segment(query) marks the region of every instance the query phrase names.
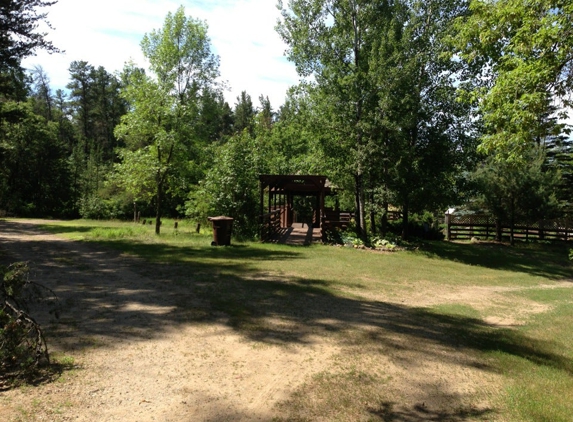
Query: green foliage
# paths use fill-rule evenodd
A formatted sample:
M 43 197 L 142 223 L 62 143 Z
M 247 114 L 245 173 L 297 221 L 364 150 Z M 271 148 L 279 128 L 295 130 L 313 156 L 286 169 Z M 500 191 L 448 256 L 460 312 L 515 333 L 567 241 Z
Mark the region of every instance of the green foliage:
M 67 216 L 72 208 L 71 183 L 65 147 L 58 139 L 56 125 L 52 122 L 48 122 L 42 117 L 34 113 L 30 104 L 7 101 L 0 105 L 0 115 L 12 115 L 10 119 L 0 117 L 0 208 L 8 212 L 26 216 Z
M 315 105 L 315 100 L 312 96 L 308 86 L 303 85 L 290 88 L 285 101 L 278 113 L 278 117 L 272 126 L 272 131 L 258 132 L 258 136 L 265 135 L 268 152 L 266 159 L 271 174 L 326 174 L 332 176 L 337 175 L 333 157 L 327 156 L 321 145 L 321 137 L 324 129 L 323 122 L 320 118 L 320 111 Z
M 559 203 L 556 196 L 556 192 L 559 181 L 558 173 L 552 168 L 544 167 L 545 157 L 541 149 L 530 149 L 526 165 L 513 162 L 502 162 L 493 157 L 489 157 L 475 173 L 474 178 L 482 195 L 478 202 L 492 213 L 500 222 L 511 223 L 519 221 L 533 222 L 554 217 L 559 209 Z
M 468 106 L 456 100 L 456 85 L 463 76 L 459 60 L 446 53 L 448 48 L 445 41 L 451 33 L 451 21 L 467 12 L 467 3 L 452 1 L 434 1 L 382 2 L 314 0 L 309 1 L 290 1 L 287 7 L 282 7 L 282 20 L 277 29 L 289 47 L 287 53 L 303 77 L 313 75 L 315 81 L 307 91 L 312 95 L 314 134 L 322 150 L 323 166 L 336 183 L 350 192 L 356 215 L 356 228 L 362 238 L 365 234 L 365 213 L 384 214 L 390 203 L 401 208 L 404 218 L 404 236 L 407 236 L 408 213 L 441 208 L 456 195 L 457 175 L 472 165 L 476 127 Z
M 150 63 L 151 70 L 156 76 L 161 89 L 169 92 L 173 90 L 179 101 L 191 104 L 191 100 L 203 87 L 211 85 L 219 73 L 218 57 L 212 54 L 210 50 L 210 40 L 207 34 L 208 27 L 205 22 L 186 16 L 184 7 L 180 6 L 176 12 L 167 14 L 162 28 L 145 35 L 141 43 L 143 53 Z
M 42 22 L 46 22 L 46 17 L 48 12 L 37 10 L 39 9 L 53 5 L 55 1 L 33 0 L 4 0 L 0 7 L 0 40 L 0 71 L 4 71 L 7 68 L 12 68 L 19 67 L 21 59 L 31 55 L 38 49 L 43 49 L 54 54 L 59 51 L 51 42 L 45 39 L 46 34 L 37 32 L 38 25 Z
M 218 147 L 215 152 L 213 165 L 197 189 L 192 191 L 189 200 L 186 205 L 186 215 L 203 220 L 208 216 L 225 215 L 234 218 L 233 229 L 233 234 L 241 238 L 252 238 L 258 234 L 260 209 L 259 200 L 259 188 L 258 175 L 265 173 L 263 150 L 257 139 L 252 138 L 247 131 L 229 138 L 228 142 Z
M 566 107 L 570 106 L 570 94 L 573 87 L 573 38 L 570 31 L 573 11 L 572 3 L 552 0 L 519 0 L 497 1 L 473 0 L 470 13 L 457 21 L 458 32 L 453 42 L 458 48 L 461 56 L 474 70 L 477 76 L 473 79 L 482 83 L 466 89 L 467 97 L 478 103 L 483 116 L 487 131 L 482 138 L 480 149 L 485 152 L 499 154 L 502 159 L 523 160 L 531 143 L 559 129 L 557 123 L 547 126 L 541 117 L 548 114 L 556 103 L 561 107 L 556 114 L 561 118 L 567 117 Z
M 82 218 L 91 219 L 115 219 L 128 217 L 130 213 L 133 214 L 133 203 L 118 195 L 110 198 L 104 198 L 102 193 L 82 197 L 79 202 L 79 213 Z
M 29 270 L 27 263 L 18 262 L 5 267 L 0 266 L 0 376 L 14 378 L 29 375 L 41 365 L 49 362 L 48 349 L 41 328 L 28 313 L 28 306 L 31 302 L 43 299 L 42 286 L 29 280 L 28 276 Z
M 369 67 L 375 55 L 374 45 L 392 12 L 391 6 L 385 2 L 345 2 L 339 5 L 337 1 L 325 0 L 310 1 L 297 0 L 288 2 L 288 8 L 279 3 L 283 17 L 277 28 L 283 40 L 289 45 L 288 58 L 295 63 L 298 73 L 304 77 L 314 76 L 318 103 L 322 106 L 319 113 L 322 117 L 319 127 L 329 135 L 324 139 L 333 146 L 334 154 L 326 154 L 343 160 L 346 168 L 337 168 L 341 172 L 348 172 L 353 179 L 351 188 L 355 194 L 357 214 L 357 230 L 363 236 L 365 226 L 363 196 L 363 178 L 368 169 L 367 127 L 372 103 L 376 101 L 377 89 Z
M 242 91 L 240 96 L 237 97 L 237 103 L 235 104 L 233 129 L 237 135 L 246 130 L 252 137 L 254 135 L 255 117 L 255 110 L 250 95 L 245 92 L 247 91 Z
M 394 242 L 385 238 L 375 237 L 371 239 L 371 244 L 374 248 L 379 249 L 393 250 L 395 249 L 397 245 L 395 241 Z
M 187 190 L 192 181 L 189 177 L 189 169 L 193 168 L 192 161 L 200 158 L 200 147 L 194 125 L 200 114 L 199 99 L 201 92 L 211 96 L 209 89 L 218 75 L 218 58 L 211 53 L 206 23 L 185 16 L 184 8 L 180 7 L 175 14 L 168 13 L 162 28 L 145 35 L 141 43 L 144 55 L 150 62 L 154 79 L 132 65 L 126 67 L 124 72 L 129 82 L 123 94 L 131 106 L 131 111 L 123 117 L 115 132 L 116 136 L 125 142 L 128 150 L 121 152 L 122 161 L 116 166 L 118 186 L 123 186 L 137 201 L 153 195 L 156 209 L 156 234 L 160 234 L 160 221 L 166 196 L 176 197 L 181 188 Z
M 114 135 L 114 128 L 120 122 L 120 117 L 127 112 L 127 103 L 120 95 L 122 84 L 117 76 L 110 74 L 101 66 L 96 68 L 85 61 L 73 61 L 69 69 L 71 81 L 67 85 L 69 92 L 69 106 L 71 106 L 73 120 L 78 144 L 82 146 L 82 151 L 86 158 L 95 155 L 99 161 L 107 162 L 114 157 L 114 149 L 119 146 L 118 141 Z

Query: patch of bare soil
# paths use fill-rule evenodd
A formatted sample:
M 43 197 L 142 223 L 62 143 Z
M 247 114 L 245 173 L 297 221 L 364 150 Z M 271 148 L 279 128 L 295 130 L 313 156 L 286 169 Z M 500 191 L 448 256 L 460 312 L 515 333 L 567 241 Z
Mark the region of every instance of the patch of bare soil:
M 38 386 L 0 392 L 0 420 L 156 421 L 267 420 L 271 418 L 274 403 L 284 398 L 309 375 L 327 367 L 329 358 L 338 348 L 330 341 L 317 341 L 302 345 L 275 345 L 248 340 L 231 329 L 224 313 L 205 324 L 201 320 L 202 309 L 194 310 L 193 300 L 182 287 L 165 281 L 165 272 L 156 278 L 141 274 L 154 274 L 154 267 L 138 259 L 78 242 L 71 242 L 40 231 L 30 224 L 0 222 L 0 246 L 14 260 L 29 261 L 34 279 L 54 289 L 64 307 L 60 320 L 39 319 L 48 330 L 50 351 L 64 360 L 73 357 L 75 369 L 64 373 L 58 381 Z
M 425 328 L 411 309 L 448 300 L 447 292 L 421 293 L 408 304 L 387 302 L 380 298 L 368 298 L 361 301 L 314 296 L 302 297 L 297 305 L 302 317 L 273 314 L 271 303 L 250 333 L 248 327 L 238 330 L 228 314 L 213 309 L 199 297 L 190 293 L 186 284 L 176 282 L 184 268 L 161 266 L 97 246 L 65 240 L 38 230 L 32 223 L 0 221 L 0 249 L 13 260 L 30 261 L 34 279 L 51 287 L 58 295 L 65 310 L 57 322 L 44 316 L 40 321 L 47 330 L 50 349 L 58 359 L 75 363 L 55 381 L 31 387 L 0 391 L 0 421 L 204 421 L 343 420 L 424 421 L 496 420 L 493 395 L 500 376 L 468 348 L 450 341 L 441 321 L 432 321 Z M 467 292 L 485 301 L 497 297 L 498 291 Z M 337 413 L 341 405 L 347 413 Z

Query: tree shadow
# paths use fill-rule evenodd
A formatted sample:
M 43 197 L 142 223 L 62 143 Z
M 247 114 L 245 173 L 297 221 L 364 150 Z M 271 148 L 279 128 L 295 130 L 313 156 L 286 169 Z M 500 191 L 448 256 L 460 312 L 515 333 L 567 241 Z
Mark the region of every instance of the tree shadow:
M 71 362 L 67 362 L 51 361 L 49 364 L 45 363 L 34 369 L 25 373 L 9 374 L 0 374 L 0 393 L 7 391 L 22 385 L 32 386 L 36 387 L 45 384 L 51 383 L 58 379 L 65 372 L 78 369 L 78 366 Z
M 429 421 L 434 422 L 459 422 L 492 416 L 493 411 L 490 409 L 477 409 L 470 407 L 463 407 L 453 411 L 433 410 L 429 408 L 424 404 L 417 404 L 411 407 L 401 406 L 391 402 L 382 402 L 378 408 L 368 410 L 371 414 L 378 417 L 385 422 L 424 422 Z
M 52 234 L 62 234 L 79 232 L 80 233 L 88 233 L 93 231 L 98 228 L 95 226 L 69 226 L 49 224 L 43 224 L 38 226 L 43 230 Z M 25 224 L 21 224 L 19 230 L 23 233 L 30 232 L 29 226 Z
M 469 265 L 479 266 L 492 269 L 526 273 L 554 280 L 571 280 L 573 276 L 573 265 L 568 259 L 568 251 L 571 245 L 563 242 L 549 243 L 526 243 L 513 246 L 495 242 L 484 242 L 475 244 L 440 241 L 424 242 L 418 251 L 430 258 L 436 258 L 449 260 Z
M 56 338 L 63 348 L 70 351 L 101 347 L 110 348 L 127 341 L 159 337 L 174 329 L 192 326 L 226 325 L 247 340 L 272 345 L 297 345 L 312 344 L 318 336 L 336 336 L 338 344 L 351 347 L 355 345 L 386 355 L 391 349 L 393 358 L 403 364 L 420 364 L 412 360 L 422 358 L 449 359 L 439 351 L 445 348 L 459 352 L 454 364 L 486 371 L 502 371 L 471 352 L 497 351 L 528 360 L 536 365 L 552 367 L 573 375 L 573 365 L 570 358 L 559 353 L 554 343 L 533 338 L 520 331 L 497 328 L 479 319 L 441 313 L 394 303 L 343 296 L 330 286 L 335 283 L 317 278 L 303 278 L 264 273 L 252 270 L 257 260 L 292 260 L 294 265 L 303 256 L 297 248 L 260 248 L 256 247 L 204 248 L 135 243 L 121 240 L 106 243 L 108 247 L 77 242 L 24 240 L 9 236 L 0 244 L 18 259 L 28 257 L 35 269 L 35 280 L 45 283 L 59 295 L 63 308 L 61 319 L 39 321 L 47 324 L 49 336 Z M 392 403 L 383 403 L 371 413 L 389 421 L 462 420 L 470 409 L 448 414 L 436 411 L 424 414 L 423 409 L 396 409 Z M 480 262 L 493 253 L 457 245 L 453 248 L 437 248 L 436 257 L 460 257 L 467 262 Z M 0 232 L 10 234 L 24 229 L 14 224 L 0 222 Z M 540 266 L 535 271 L 555 277 L 561 272 Z M 516 271 L 523 258 L 516 259 L 515 263 L 495 265 Z

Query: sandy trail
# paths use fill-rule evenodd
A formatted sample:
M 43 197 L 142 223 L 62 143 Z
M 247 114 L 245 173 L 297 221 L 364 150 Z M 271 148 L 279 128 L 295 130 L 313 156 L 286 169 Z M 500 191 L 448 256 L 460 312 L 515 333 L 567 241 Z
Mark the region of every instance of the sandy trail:
M 78 242 L 71 242 L 37 230 L 31 223 L 0 222 L 0 244 L 15 260 L 30 261 L 32 269 L 32 277 L 54 289 L 66 309 L 59 322 L 56 338 L 50 341 L 51 351 L 73 357 L 78 369 L 65 381 L 36 387 L 40 402 L 33 411 L 34 418 L 48 420 L 120 421 L 269 420 L 274 403 L 282 399 L 309 375 L 323 368 L 336 348 L 323 342 L 289 346 L 260 344 L 246 340 L 229 328 L 225 316 L 201 324 L 185 323 L 185 311 L 177 312 L 187 292 L 175 284 L 142 275 L 136 270 L 145 264 L 141 260 Z M 0 403 L 5 410 L 15 412 L 27 401 L 26 390 L 0 393 L 5 396 Z
M 155 264 L 92 244 L 70 241 L 40 231 L 32 221 L 0 221 L 0 250 L 12 260 L 30 261 L 33 277 L 55 290 L 65 308 L 59 321 L 39 320 L 49 330 L 49 346 L 57 356 L 74 358 L 75 369 L 63 373 L 60 379 L 43 385 L 0 392 L 0 420 L 104 421 L 268 421 L 298 412 L 295 405 L 289 406 L 295 396 L 304 420 L 332 420 L 331 416 L 312 415 L 312 408 L 325 409 L 313 395 L 313 385 L 326 390 L 341 386 L 341 396 L 353 397 L 342 381 L 363 372 L 376 375 L 384 383 L 372 386 L 363 397 L 375 397 L 376 406 L 365 404 L 370 413 L 357 413 L 361 418 L 340 420 L 386 420 L 416 422 L 427 420 L 495 420 L 493 398 L 501 376 L 479 359 L 475 352 L 452 342 L 443 327 L 428 325 L 415 309 L 456 300 L 476 307 L 496 301 L 504 308 L 504 291 L 493 287 L 462 294 L 435 286 L 408 296 L 396 297 L 393 303 L 371 291 L 361 298 L 308 296 L 295 298 L 302 317 L 293 312 L 272 314 L 273 304 L 253 301 L 263 307 L 255 335 L 235 328 L 229 314 L 212 309 L 205 299 L 189 290 L 189 284 L 177 282 L 182 276 L 193 279 L 184 267 Z M 520 321 L 520 314 L 490 323 L 509 326 Z M 316 384 L 316 374 L 323 374 L 322 380 L 334 375 L 333 385 L 324 382 Z M 290 341 L 279 341 L 285 332 Z

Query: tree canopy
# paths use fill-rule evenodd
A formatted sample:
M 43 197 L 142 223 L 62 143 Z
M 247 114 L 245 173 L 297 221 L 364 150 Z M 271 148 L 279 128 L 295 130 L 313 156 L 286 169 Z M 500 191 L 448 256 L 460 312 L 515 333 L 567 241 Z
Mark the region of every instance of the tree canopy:
M 484 121 L 486 132 L 482 138 L 481 151 L 497 153 L 508 159 L 523 159 L 533 141 L 553 135 L 560 130 L 557 119 L 548 125 L 546 117 L 552 114 L 563 121 L 567 117 L 571 102 L 571 95 L 573 87 L 573 36 L 571 32 L 571 23 L 573 19 L 573 5 L 570 1 L 554 0 L 518 0 L 496 1 L 472 0 L 469 13 L 456 22 L 458 31 L 454 43 L 458 48 L 461 56 L 475 71 L 475 80 L 480 82 L 468 93 L 471 99 L 478 102 Z
M 190 182 L 185 176 L 189 161 L 193 160 L 194 152 L 197 142 L 195 131 L 199 113 L 199 95 L 213 84 L 218 74 L 218 58 L 212 54 L 206 24 L 185 15 L 185 8 L 181 7 L 173 14 L 169 13 L 162 28 L 144 36 L 141 44 L 144 55 L 149 59 L 152 77 L 133 68 L 126 70 L 130 81 L 123 94 L 130 106 L 130 111 L 123 116 L 115 131 L 116 136 L 126 143 L 128 152 L 123 153 L 123 160 L 118 169 L 129 182 L 126 187 L 146 186 L 146 180 L 139 177 L 143 174 L 139 166 L 143 163 L 148 178 L 153 180 L 156 209 L 156 234 L 160 232 L 163 197 L 166 189 L 175 189 L 186 180 Z M 139 187 L 134 193 L 136 198 Z
M 41 12 L 39 9 L 51 6 L 58 1 L 32 0 L 3 0 L 0 4 L 0 71 L 4 71 L 9 68 L 15 68 L 19 66 L 22 59 L 33 54 L 36 49 L 43 49 L 49 52 L 60 52 L 52 43 L 52 42 L 46 39 L 46 33 L 36 31 L 39 23 L 43 22 L 50 26 L 46 20 L 47 12 Z
M 40 65 L 27 71 L 19 67 L 19 60 L 39 48 L 57 51 L 35 28 L 47 16 L 39 11 L 53 1 L 3 1 L 3 25 L 23 18 L 32 37 L 5 36 L 0 107 L 0 212 L 28 216 L 128 218 L 137 210 L 148 218 L 154 214 L 156 233 L 160 234 L 161 216 L 190 217 L 205 221 L 207 216 L 226 214 L 236 219 L 236 234 L 250 238 L 258 232 L 258 174 L 318 174 L 327 176 L 337 189 L 338 199 L 328 204 L 355 213 L 355 228 L 359 237 L 418 234 L 420 222 L 433 220 L 448 207 L 478 205 L 504 219 L 540 217 L 534 209 L 552 212 L 573 207 L 572 186 L 573 151 L 566 116 L 571 105 L 572 65 L 571 4 L 557 1 L 413 0 L 291 0 L 279 3 L 281 18 L 276 29 L 287 45 L 286 57 L 294 63 L 302 80 L 288 90 L 284 103 L 274 108 L 265 94 L 243 91 L 230 106 L 226 101 L 225 83 L 219 81 L 219 57 L 213 54 L 207 23 L 186 15 L 183 6 L 166 16 L 162 27 L 145 34 L 140 45 L 149 65 L 145 70 L 130 62 L 117 74 L 80 59 L 70 63 L 67 89 L 51 90 L 50 77 Z M 303 193 L 290 204 L 310 205 Z M 395 223 L 388 216 L 401 216 Z

